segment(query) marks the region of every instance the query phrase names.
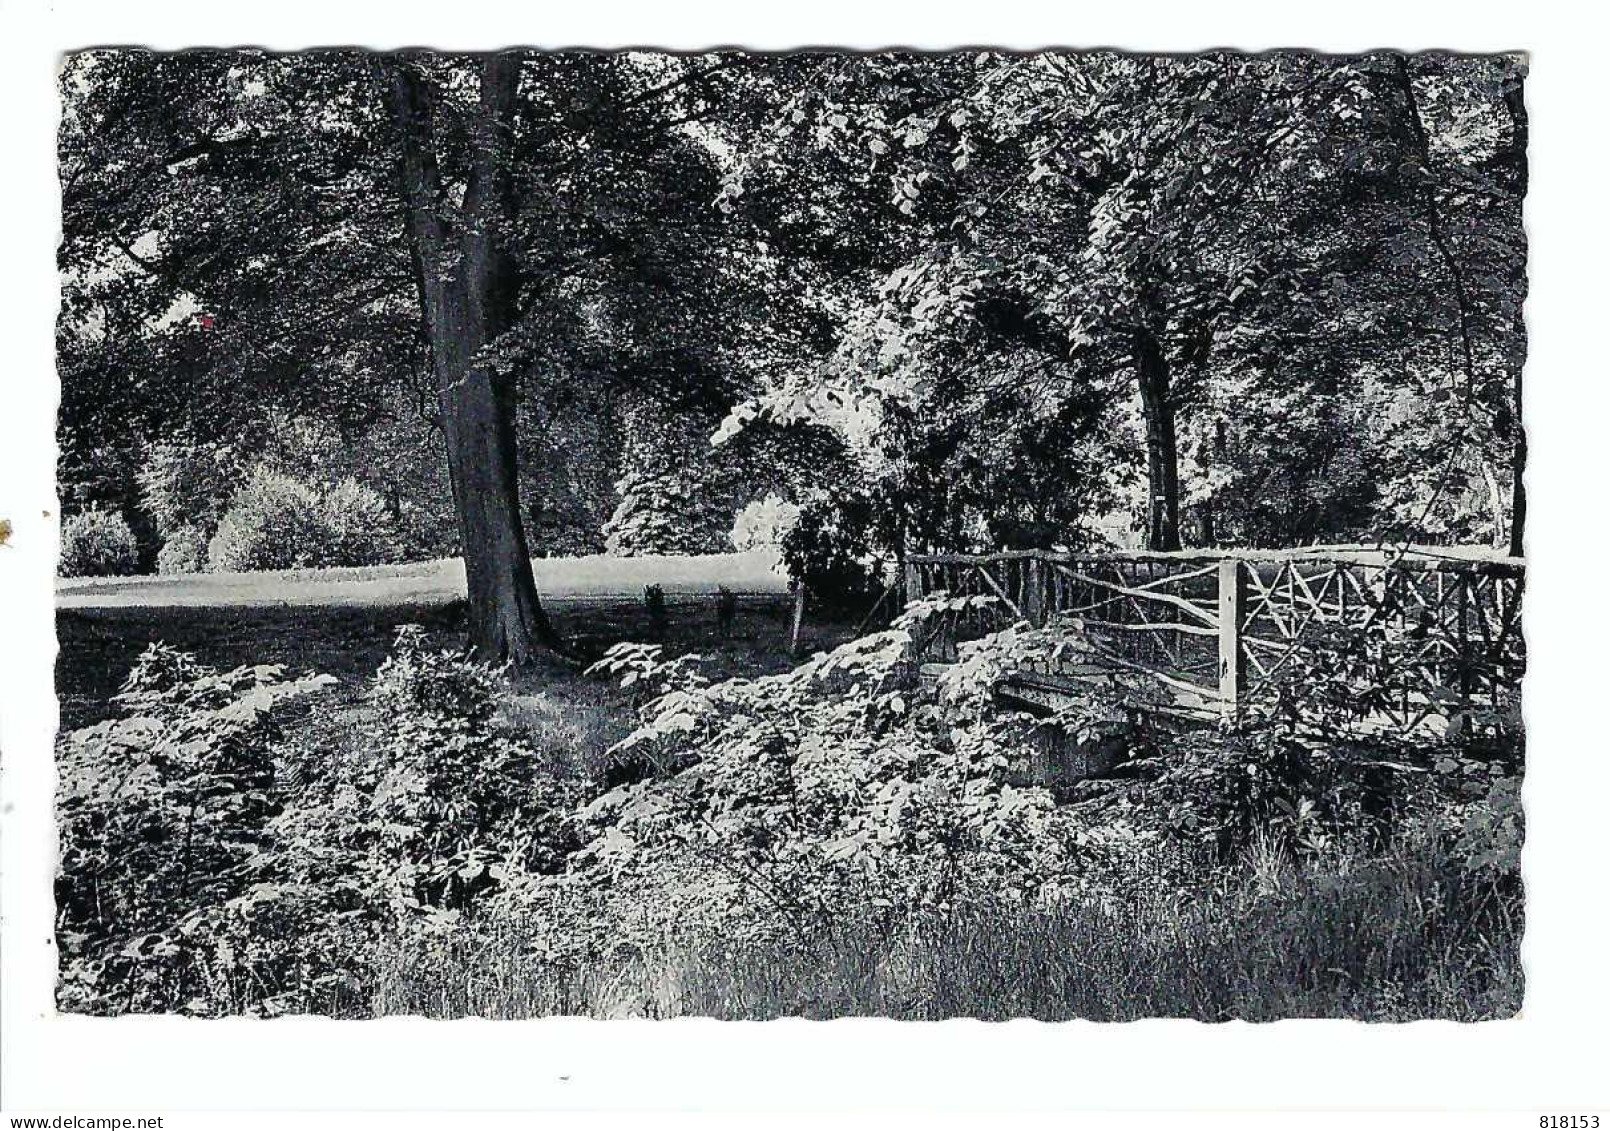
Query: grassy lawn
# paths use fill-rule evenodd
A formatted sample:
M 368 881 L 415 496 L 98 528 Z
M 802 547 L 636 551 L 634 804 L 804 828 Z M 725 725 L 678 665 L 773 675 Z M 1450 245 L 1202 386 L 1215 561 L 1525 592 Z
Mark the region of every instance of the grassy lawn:
M 465 577 L 461 559 L 445 559 L 396 565 L 277 571 L 61 579 L 57 586 L 57 607 L 65 609 L 163 606 L 221 608 L 293 605 L 384 608 L 445 604 L 465 596 Z M 639 598 L 647 585 L 659 584 L 668 596 L 709 595 L 722 585 L 742 595 L 781 596 L 788 592 L 787 580 L 770 552 L 751 552 L 694 556 L 584 557 L 533 560 L 538 588 L 547 598 L 617 600 Z

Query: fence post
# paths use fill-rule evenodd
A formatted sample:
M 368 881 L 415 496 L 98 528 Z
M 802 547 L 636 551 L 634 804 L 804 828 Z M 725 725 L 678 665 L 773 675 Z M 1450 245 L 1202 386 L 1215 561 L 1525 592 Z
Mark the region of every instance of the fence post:
M 1043 597 L 1041 560 L 1037 557 L 1025 558 L 1025 579 L 1023 612 L 1026 620 L 1035 628 L 1043 627 L 1045 622 Z
M 922 596 L 921 587 L 920 568 L 907 557 L 904 568 L 904 584 L 903 605 L 908 605 Z
M 1456 669 L 1459 686 L 1461 710 L 1469 710 L 1473 690 L 1472 667 L 1467 625 L 1470 588 L 1475 575 L 1462 571 L 1456 575 L 1458 587 L 1456 644 L 1457 652 Z M 1496 590 L 1499 581 L 1495 578 L 1493 584 Z
M 801 580 L 796 582 L 790 635 L 789 640 L 789 654 L 793 657 L 798 657 L 806 597 L 805 583 Z
M 1227 558 L 1220 561 L 1218 571 L 1218 681 L 1222 717 L 1232 719 L 1238 716 L 1245 690 L 1246 674 L 1246 659 L 1243 636 L 1247 589 L 1246 568 L 1237 558 Z

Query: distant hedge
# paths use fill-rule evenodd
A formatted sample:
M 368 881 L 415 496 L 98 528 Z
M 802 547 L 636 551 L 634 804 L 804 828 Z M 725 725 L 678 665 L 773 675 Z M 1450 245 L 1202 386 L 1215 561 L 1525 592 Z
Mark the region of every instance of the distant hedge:
M 259 467 L 232 500 L 207 548 L 207 568 L 213 571 L 246 571 L 381 564 L 403 560 L 403 547 L 396 519 L 376 492 L 352 479 L 345 479 L 324 493 L 284 473 Z
M 63 520 L 61 536 L 61 553 L 58 572 L 65 577 L 133 575 L 138 569 L 138 547 L 134 533 L 121 513 L 100 509 L 90 509 Z

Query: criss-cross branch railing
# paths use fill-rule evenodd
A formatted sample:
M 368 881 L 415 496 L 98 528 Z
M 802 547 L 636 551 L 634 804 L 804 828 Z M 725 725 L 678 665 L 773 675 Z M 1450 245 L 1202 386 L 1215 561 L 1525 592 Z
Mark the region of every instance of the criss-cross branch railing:
M 1510 710 L 1516 701 L 1526 658 L 1519 617 L 1525 563 L 1472 550 L 1415 550 L 1403 553 L 1352 546 L 1294 551 L 1206 551 L 1083 554 L 1042 551 L 1010 551 L 985 555 L 913 554 L 906 557 L 906 599 L 937 595 L 994 598 L 946 613 L 924 643 L 922 660 L 954 661 L 957 644 L 1023 621 L 1040 628 L 1055 620 L 1077 620 L 1088 637 L 1124 667 L 1147 671 L 1185 691 L 1209 714 L 1234 714 L 1250 703 L 1303 692 L 1300 676 L 1339 636 L 1390 640 L 1390 655 L 1378 656 L 1376 683 L 1356 703 L 1379 724 L 1407 731 L 1425 728 L 1441 732 L 1455 715 Z

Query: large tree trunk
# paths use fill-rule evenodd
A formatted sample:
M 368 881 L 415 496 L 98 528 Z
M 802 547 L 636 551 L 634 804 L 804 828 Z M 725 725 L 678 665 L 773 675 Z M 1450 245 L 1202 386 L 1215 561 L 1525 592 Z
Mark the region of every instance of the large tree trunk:
M 1167 358 L 1156 336 L 1143 330 L 1136 336 L 1135 353 L 1146 432 L 1148 476 L 1148 515 L 1147 548 L 1153 550 L 1176 550 L 1181 548 L 1179 529 L 1179 487 L 1175 408 L 1172 399 L 1171 376 Z
M 1513 358 L 1513 413 L 1510 423 L 1512 434 L 1512 486 L 1509 555 L 1523 558 L 1527 500 L 1524 477 L 1527 454 L 1527 441 L 1522 401 L 1524 356 Z M 1518 67 L 1505 89 L 1505 102 L 1512 121 L 1512 136 L 1509 154 L 1513 183 L 1518 201 L 1523 203 L 1528 187 L 1528 147 L 1529 121 L 1525 105 L 1523 79 Z M 1525 270 L 1523 261 L 1517 265 L 1517 288 L 1525 288 Z M 1525 328 L 1523 316 L 1516 311 L 1516 332 L 1525 340 Z
M 1514 399 L 1511 516 L 1508 551 L 1511 557 L 1525 557 L 1525 532 L 1527 501 L 1524 477 L 1527 454 L 1527 442 L 1522 407 L 1522 363 L 1516 362 L 1513 381 Z
M 1197 509 L 1200 538 L 1193 540 L 1193 545 L 1216 547 L 1219 541 L 1218 500 L 1217 491 L 1209 491 Z M 1224 419 L 1217 419 L 1211 439 L 1205 446 L 1205 451 L 1201 462 L 1209 475 L 1214 475 L 1225 466 L 1227 449 L 1227 427 Z
M 468 596 L 470 641 L 479 655 L 488 660 L 524 663 L 542 646 L 558 643 L 539 601 L 519 506 L 513 370 L 488 358 L 490 344 L 512 325 L 517 283 L 509 259 L 496 243 L 496 227 L 507 218 L 509 172 L 503 150 L 511 129 L 520 61 L 509 55 L 487 55 L 481 65 L 481 100 L 470 127 L 470 166 L 462 204 L 454 209 L 444 197 L 435 149 L 432 108 L 427 87 L 415 69 L 405 61 L 390 68 L 390 100 L 402 139 L 402 188 L 426 331 L 429 341 L 455 504 L 460 518 Z

